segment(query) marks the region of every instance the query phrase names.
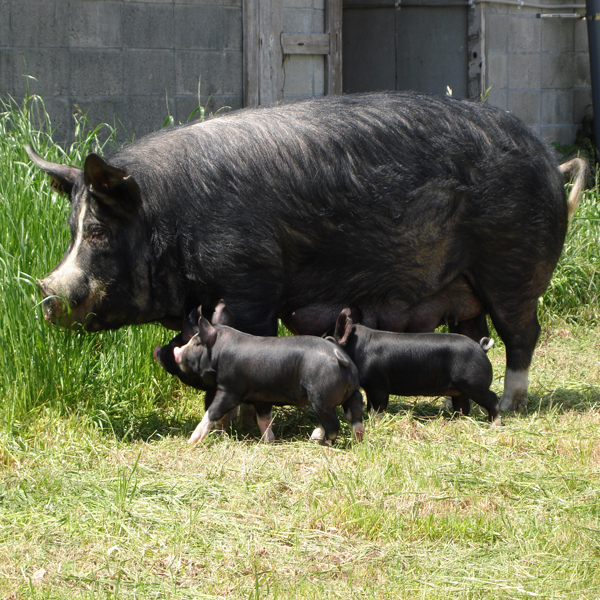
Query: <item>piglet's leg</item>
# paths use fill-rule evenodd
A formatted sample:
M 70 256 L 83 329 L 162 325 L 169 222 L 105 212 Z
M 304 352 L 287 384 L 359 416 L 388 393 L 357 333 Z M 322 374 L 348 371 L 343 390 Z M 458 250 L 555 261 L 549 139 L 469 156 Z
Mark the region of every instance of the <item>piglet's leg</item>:
M 257 404 L 255 406 L 257 417 L 257 421 L 261 434 L 261 439 L 269 443 L 274 442 L 274 435 L 271 427 L 273 419 L 272 408 L 270 404 Z
M 215 395 L 213 401 L 206 411 L 204 417 L 191 436 L 188 443 L 192 444 L 199 441 L 203 441 L 215 424 L 219 421 L 230 411 L 239 405 L 240 400 L 237 396 L 218 389 Z

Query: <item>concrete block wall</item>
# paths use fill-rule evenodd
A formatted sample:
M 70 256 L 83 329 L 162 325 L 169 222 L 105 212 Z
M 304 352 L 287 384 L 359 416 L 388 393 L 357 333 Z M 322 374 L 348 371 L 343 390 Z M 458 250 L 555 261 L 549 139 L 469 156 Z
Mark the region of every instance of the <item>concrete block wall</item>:
M 491 88 L 488 95 L 488 102 L 514 113 L 535 129 L 549 142 L 571 144 L 584 116 L 592 113 L 591 87 L 586 20 L 550 18 L 535 18 L 538 13 L 559 12 L 551 9 L 528 8 L 494 3 L 484 5 L 486 60 L 483 89 Z M 561 10 L 561 12 L 584 13 L 585 8 Z M 559 2 L 552 0 L 554 7 Z
M 325 95 L 325 58 L 321 55 L 285 55 L 283 67 L 284 71 L 283 101 Z M 325 33 L 325 11 L 324 0 L 283 0 L 283 33 Z
M 222 106 L 242 107 L 242 0 L 0 0 L 0 95 L 10 95 L 20 102 L 29 88 L 29 94 L 42 94 L 56 131 L 56 141 L 70 140 L 73 133 L 73 113 L 79 109 L 95 124 L 104 121 L 122 126 L 137 137 L 159 128 L 170 114 L 177 122 L 185 122 L 198 104 L 198 87 L 201 80 L 200 101 L 204 106 L 212 94 L 207 110 L 215 111 Z

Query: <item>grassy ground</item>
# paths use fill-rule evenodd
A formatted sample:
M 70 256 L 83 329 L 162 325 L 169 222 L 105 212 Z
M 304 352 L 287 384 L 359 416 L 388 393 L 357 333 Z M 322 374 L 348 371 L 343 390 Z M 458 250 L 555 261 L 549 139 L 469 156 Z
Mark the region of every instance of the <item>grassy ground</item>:
M 387 416 L 368 419 L 366 441 L 353 445 L 347 424 L 335 448 L 322 448 L 306 441 L 315 423 L 308 410 L 282 409 L 276 415 L 274 446 L 257 442 L 257 429 L 212 433 L 205 445 L 189 448 L 185 438 L 201 416 L 202 397 L 178 384 L 152 361 L 152 348 L 171 337 L 163 328 L 148 326 L 95 335 L 73 333 L 49 326 L 40 318 L 35 281 L 57 262 L 68 241 L 68 202 L 50 193 L 44 179 L 34 172 L 21 148 L 32 140 L 44 156 L 77 164 L 89 149 L 102 150 L 106 136 L 82 128 L 79 141 L 64 153 L 45 134 L 29 127 L 29 105 L 20 111 L 12 104 L 0 117 L 0 323 L 0 599 L 127 598 L 386 598 L 600 598 L 600 371 L 598 249 L 600 231 L 597 186 L 587 193 L 571 227 L 563 258 L 539 310 L 544 329 L 531 374 L 530 403 L 526 412 L 504 417 L 503 427 L 490 428 L 478 408 L 471 417 L 453 420 L 438 413 L 439 399 L 395 399 Z M 504 350 L 499 339 L 490 353 L 496 375 L 494 391 L 502 391 Z

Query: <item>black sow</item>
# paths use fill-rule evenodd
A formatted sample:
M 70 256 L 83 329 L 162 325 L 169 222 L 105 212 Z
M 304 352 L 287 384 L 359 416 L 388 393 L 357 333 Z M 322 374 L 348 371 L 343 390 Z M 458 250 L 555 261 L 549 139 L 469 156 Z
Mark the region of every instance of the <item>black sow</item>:
M 295 333 L 320 335 L 333 329 L 338 313 L 349 304 L 361 309 L 365 326 L 392 331 L 427 332 L 447 321 L 453 330 L 478 340 L 487 334 L 485 315 L 489 314 L 506 347 L 507 365 L 502 410 L 513 409 L 527 400 L 528 372 L 539 330 L 536 314 L 537 300 L 547 287 L 564 243 L 569 211 L 575 210 L 586 166 L 581 159 L 562 171 L 577 170 L 577 183 L 567 203 L 561 171 L 545 145 L 516 117 L 484 104 L 417 93 L 378 93 L 314 99 L 275 107 L 246 110 L 152 134 L 123 149 L 105 161 L 93 153 L 86 157 L 83 168 L 50 163 L 29 151 L 32 161 L 49 174 L 53 188 L 70 196 L 72 241 L 59 265 L 40 282 L 46 319 L 64 325 L 80 324 L 92 331 L 154 321 L 179 329 L 185 315 L 201 303 L 208 317 L 221 297 L 236 316 L 236 328 L 256 335 L 276 335 L 278 317 Z

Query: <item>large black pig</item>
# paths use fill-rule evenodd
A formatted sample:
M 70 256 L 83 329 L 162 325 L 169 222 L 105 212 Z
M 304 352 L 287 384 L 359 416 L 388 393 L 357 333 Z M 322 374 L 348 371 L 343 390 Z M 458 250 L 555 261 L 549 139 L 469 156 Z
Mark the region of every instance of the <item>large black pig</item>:
M 485 315 L 489 314 L 506 347 L 507 361 L 502 410 L 514 409 L 527 398 L 528 371 L 538 335 L 537 300 L 547 287 L 563 246 L 569 214 L 577 204 L 586 165 L 578 160 L 562 171 L 577 170 L 577 183 L 567 202 L 561 171 L 546 146 L 516 117 L 485 104 L 418 93 L 392 92 L 320 98 L 267 108 L 243 110 L 198 123 L 160 131 L 124 148 L 105 161 L 94 153 L 87 156 L 83 168 L 46 162 L 29 149 L 31 160 L 50 175 L 52 187 L 70 197 L 72 241 L 59 265 L 40 282 L 46 320 L 64 325 L 80 324 L 92 331 L 154 321 L 179 330 L 184 316 L 201 303 L 208 317 L 221 297 L 235 314 L 237 328 L 256 335 L 276 335 L 278 317 L 295 333 L 320 335 L 333 329 L 340 310 L 351 304 L 361 308 L 364 325 L 392 331 L 432 331 L 443 322 L 477 340 L 487 334 Z

